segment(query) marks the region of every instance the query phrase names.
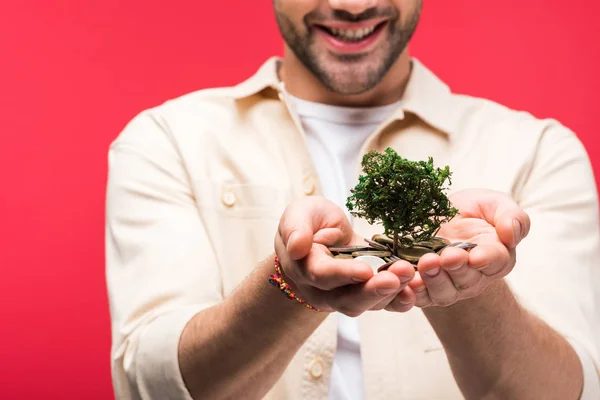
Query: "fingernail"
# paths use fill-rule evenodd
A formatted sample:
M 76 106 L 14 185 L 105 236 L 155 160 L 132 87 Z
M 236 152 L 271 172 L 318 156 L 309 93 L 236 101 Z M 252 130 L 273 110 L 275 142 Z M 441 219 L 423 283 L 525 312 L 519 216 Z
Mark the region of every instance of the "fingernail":
M 431 277 L 433 277 L 439 274 L 440 271 L 440 267 L 436 267 L 434 268 L 423 272 L 426 274 Z
M 417 288 L 412 288 L 412 290 L 416 293 L 420 293 L 426 290 L 425 286 L 421 286 L 423 285 L 416 287 Z
M 397 291 L 397 289 L 395 288 L 384 288 L 380 289 L 377 289 L 376 291 L 378 295 L 382 296 L 386 296 L 391 294 Z
M 446 268 L 447 270 L 452 271 L 456 271 L 462 268 L 463 266 L 463 264 L 450 268 Z
M 367 281 L 365 280 L 360 278 L 352 277 L 351 280 L 355 283 L 363 283 Z
M 404 300 L 400 299 L 397 300 L 402 304 L 407 305 L 412 303 L 409 301 Z
M 516 219 L 514 219 L 513 222 L 513 226 L 515 241 L 517 243 L 520 241 L 521 237 L 521 229 L 522 229 L 520 221 Z
M 399 278 L 401 283 L 403 284 L 411 281 L 414 278 L 409 277 L 401 276 Z

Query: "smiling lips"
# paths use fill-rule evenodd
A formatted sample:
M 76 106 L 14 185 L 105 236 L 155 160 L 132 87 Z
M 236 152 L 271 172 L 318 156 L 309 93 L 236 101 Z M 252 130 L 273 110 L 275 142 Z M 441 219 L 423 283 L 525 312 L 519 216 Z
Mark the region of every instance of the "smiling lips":
M 337 38 L 344 41 L 352 42 L 356 42 L 362 40 L 366 37 L 374 32 L 376 26 L 370 26 L 372 27 L 353 30 L 350 29 L 326 28 L 331 34 Z
M 373 44 L 380 35 L 387 22 L 386 20 L 373 20 L 360 23 L 336 23 L 320 24 L 312 25 L 316 28 L 316 33 L 325 40 L 330 47 L 337 52 L 346 53 L 353 53 L 364 52 L 372 44 Z

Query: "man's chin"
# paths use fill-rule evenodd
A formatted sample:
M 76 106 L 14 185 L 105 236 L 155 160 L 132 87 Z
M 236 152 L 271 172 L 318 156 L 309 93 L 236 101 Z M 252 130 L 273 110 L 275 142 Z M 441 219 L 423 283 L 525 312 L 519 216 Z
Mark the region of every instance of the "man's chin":
M 343 95 L 356 95 L 366 92 L 376 85 L 377 82 L 371 82 L 377 75 L 376 71 L 360 65 L 349 65 L 347 64 L 340 68 L 330 68 L 334 65 L 331 65 L 320 74 L 319 78 L 324 85 L 332 92 Z
M 350 96 L 355 95 L 359 95 L 368 91 L 373 87 L 366 82 L 362 82 L 355 80 L 341 79 L 337 79 L 333 78 L 333 79 L 322 80 L 322 82 L 327 89 L 332 92 L 339 95 Z

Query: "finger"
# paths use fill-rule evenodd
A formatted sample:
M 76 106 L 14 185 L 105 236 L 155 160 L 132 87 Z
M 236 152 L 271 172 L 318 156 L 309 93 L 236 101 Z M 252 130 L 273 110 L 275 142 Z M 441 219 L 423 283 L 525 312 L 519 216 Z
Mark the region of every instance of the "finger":
M 297 270 L 293 272 L 292 280 L 299 284 L 306 284 L 322 290 L 330 290 L 351 284 L 362 283 L 367 281 L 373 277 L 373 270 L 368 264 L 359 260 L 349 259 L 336 259 L 330 256 L 324 246 L 315 244 L 311 249 L 307 257 L 299 262 Z
M 336 244 L 340 239 L 343 235 L 342 229 L 335 227 L 337 228 L 324 228 L 319 230 L 313 235 L 312 240 L 314 243 L 318 243 L 327 246 L 332 246 Z
M 439 256 L 439 261 L 434 259 L 434 257 L 430 256 L 426 258 L 422 257 L 422 261 L 420 260 L 419 266 L 425 269 L 435 268 L 433 266 L 428 266 L 428 262 L 435 262 L 437 267 L 439 266 L 445 269 L 450 270 L 458 268 L 468 263 L 469 254 L 466 250 L 454 247 L 448 247 L 443 250 Z M 422 266 L 421 266 L 421 262 L 424 262 Z
M 311 226 L 308 223 L 296 224 L 292 227 L 288 225 L 281 225 L 285 222 L 282 220 L 280 223 L 279 235 L 285 247 L 285 250 L 291 260 L 296 261 L 306 257 L 313 243 L 313 231 Z
M 292 272 L 298 268 L 297 262 L 290 258 L 285 245 L 283 241 L 281 236 L 278 231 L 275 236 L 275 242 L 274 246 L 276 255 L 279 259 L 280 265 L 284 274 L 292 281 L 294 282 L 294 275 L 296 275 Z
M 413 264 L 409 263 L 410 262 L 404 260 L 400 260 L 392 264 L 387 270 L 387 271 L 392 273 L 398 277 L 403 284 L 407 283 L 413 279 L 415 275 L 415 270 Z
M 324 245 L 328 247 L 338 245 L 353 245 L 364 246 L 365 244 L 364 238 L 354 232 L 349 235 L 344 229 L 340 228 L 324 228 L 316 232 L 313 236 L 313 242 L 318 243 Z
M 484 196 L 478 197 L 478 203 L 479 209 L 485 220 L 496 228 L 496 232 L 499 238 L 504 245 L 510 248 L 516 247 L 521 240 L 527 236 L 530 228 L 530 219 L 527 213 L 507 194 L 493 191 L 486 191 Z
M 421 259 L 418 266 L 420 275 L 426 288 L 430 299 L 435 305 L 444 306 L 448 306 L 455 303 L 459 298 L 459 293 L 446 271 L 442 268 L 441 261 L 441 257 L 435 254 L 425 254 Z
M 454 248 L 449 248 L 441 254 L 440 265 L 450 278 L 455 288 L 459 291 L 465 291 L 479 284 L 483 275 L 481 272 L 468 266 L 468 262 L 469 256 L 468 252 L 462 249 Z
M 355 317 L 370 309 L 384 299 L 392 294 L 399 292 L 401 285 L 400 281 L 397 276 L 387 271 L 382 271 L 374 276 L 364 284 L 348 285 L 348 286 L 336 289 L 325 294 L 325 300 L 330 307 L 342 313 L 351 317 Z
M 434 304 L 430 297 L 427 289 L 425 288 L 424 287 L 422 291 L 415 292 L 415 306 L 420 308 L 424 308 L 429 307 L 434 305 Z
M 516 253 L 514 249 L 509 249 L 498 242 L 491 244 L 482 244 L 469 251 L 468 266 L 479 271 L 484 275 L 491 278 L 497 278 L 506 276 L 511 271 L 515 264 L 516 260 Z
M 452 281 L 455 288 L 460 292 L 466 292 L 480 288 L 482 281 L 485 277 L 481 272 L 469 267 L 467 263 L 453 269 L 444 269 Z
M 530 218 L 523 210 L 514 203 L 515 207 L 505 211 L 498 217 L 498 220 L 495 226 L 497 235 L 504 245 L 510 248 L 514 248 L 528 235 L 530 228 Z
M 403 293 L 405 288 L 414 277 L 415 272 L 413 265 L 406 261 L 402 260 L 391 265 L 387 270 L 397 276 L 401 283 L 401 285 L 397 292 L 393 293 L 385 298 L 370 309 L 371 310 L 380 310 L 386 308 L 390 303 L 392 301 Z M 410 300 L 406 296 L 400 298 L 407 301 Z M 414 296 L 413 290 L 409 288 L 408 291 Z M 409 306 L 406 310 L 411 308 L 413 304 L 407 303 Z
M 398 312 L 404 312 L 408 311 L 415 305 L 416 301 L 416 295 L 412 289 L 408 285 L 396 296 L 393 299 L 385 308 L 387 311 Z
M 415 306 L 422 308 L 430 306 L 433 304 L 430 298 L 420 273 L 416 272 L 414 277 L 412 281 L 410 281 L 408 286 L 412 290 L 415 295 Z
M 401 290 L 399 290 L 386 297 L 385 298 L 373 306 L 368 310 L 372 311 L 377 311 L 385 309 L 401 292 Z
M 317 235 L 318 239 L 328 246 L 338 243 L 345 243 L 352 240 L 354 233 L 344 212 L 334 203 L 322 197 L 304 198 L 289 205 L 284 212 L 280 221 L 278 231 L 291 259 L 298 260 L 306 257 L 312 245 L 315 236 L 319 231 L 324 230 L 323 234 Z

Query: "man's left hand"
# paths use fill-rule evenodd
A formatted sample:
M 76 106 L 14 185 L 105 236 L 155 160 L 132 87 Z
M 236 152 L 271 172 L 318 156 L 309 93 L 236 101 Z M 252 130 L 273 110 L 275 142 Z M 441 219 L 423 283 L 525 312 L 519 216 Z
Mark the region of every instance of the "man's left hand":
M 418 271 L 409 285 L 416 294 L 416 307 L 449 306 L 461 300 L 477 296 L 493 281 L 504 277 L 513 269 L 516 259 L 516 247 L 521 240 L 527 236 L 530 228 L 530 217 L 506 194 L 489 190 L 470 189 L 458 192 L 450 197 L 453 206 L 459 209 L 460 213 L 448 223 L 443 225 L 437 235 L 453 242 L 470 242 L 479 245 L 469 251 L 449 246 L 439 254 L 426 254 L 418 261 Z M 387 308 L 392 312 L 395 303 L 393 301 Z

